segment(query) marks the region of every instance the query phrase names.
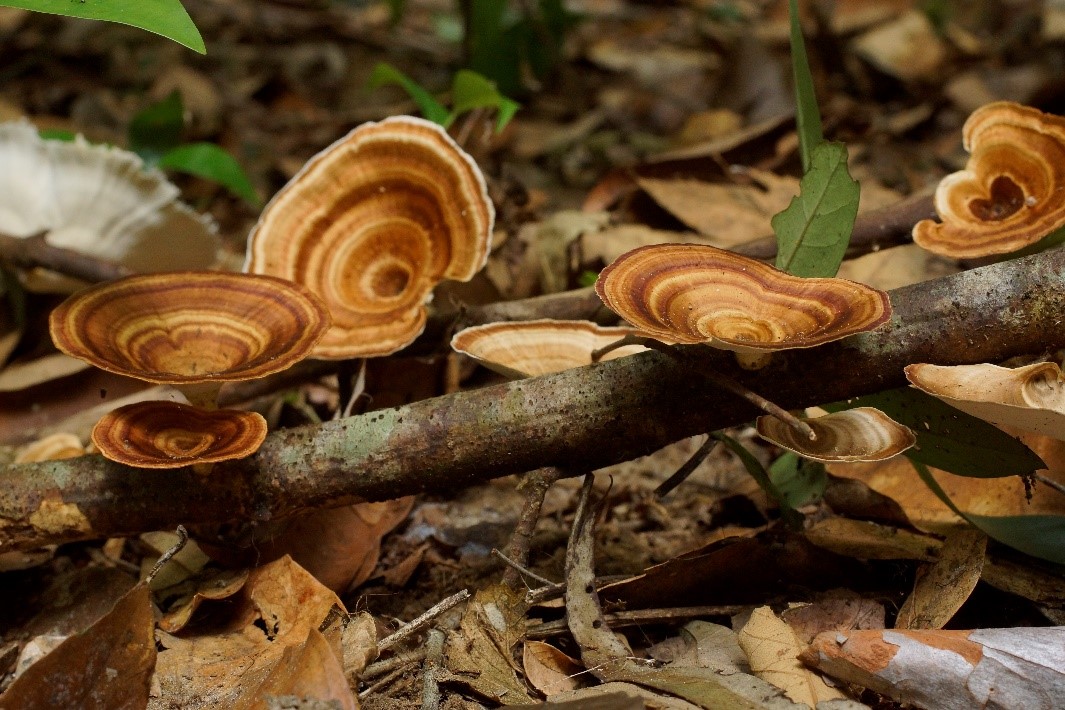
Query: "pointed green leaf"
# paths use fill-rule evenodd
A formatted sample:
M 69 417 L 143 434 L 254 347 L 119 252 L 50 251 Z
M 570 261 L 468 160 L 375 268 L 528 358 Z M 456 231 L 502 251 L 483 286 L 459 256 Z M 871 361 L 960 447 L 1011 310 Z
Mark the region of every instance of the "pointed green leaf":
M 1020 516 L 985 516 L 960 511 L 932 475 L 928 468 L 919 462 L 912 462 L 918 474 L 927 486 L 949 507 L 958 515 L 993 539 L 1008 546 L 1032 556 L 1059 564 L 1065 564 L 1065 516 L 1042 515 Z
M 758 484 L 780 508 L 782 517 L 787 524 L 794 527 L 801 527 L 803 517 L 790 503 L 788 499 L 773 482 L 765 468 L 744 446 L 731 437 L 720 432 L 715 432 L 710 435 L 723 443 L 736 454 L 748 472 Z
M 800 181 L 800 194 L 796 196 L 785 210 L 777 214 L 771 221 L 778 242 L 777 268 L 798 276 L 811 277 L 830 277 L 835 275 L 843 259 L 856 217 L 860 192 L 859 185 L 850 175 L 847 168 L 847 149 L 842 143 L 822 143 L 813 150 L 810 169 Z
M 824 492 L 827 482 L 827 474 L 823 464 L 803 458 L 792 452 L 786 452 L 774 461 L 768 468 L 769 478 L 792 507 L 804 505 L 820 498 Z
M 913 460 L 957 475 L 981 478 L 990 478 L 1027 474 L 1046 467 L 1045 463 L 1025 445 L 988 422 L 962 412 L 910 386 L 823 406 L 831 412 L 861 406 L 874 407 L 913 430 L 917 438 L 917 445 L 906 453 Z
M 204 42 L 198 30 L 179 0 L 0 0 L 0 6 L 4 6 L 72 17 L 115 22 L 140 28 L 175 41 L 201 54 L 206 54 Z
M 496 131 L 502 131 L 521 105 L 500 93 L 493 82 L 478 73 L 467 70 L 461 70 L 455 74 L 452 89 L 452 107 L 451 114 L 453 118 L 476 108 L 495 108 L 497 112 L 496 117 Z
M 184 125 L 184 109 L 180 93 L 174 90 L 168 97 L 147 107 L 134 116 L 128 129 L 128 138 L 130 149 L 137 154 L 149 165 L 153 165 L 166 153 L 180 144 Z
M 246 173 L 234 157 L 217 145 L 203 142 L 183 145 L 169 151 L 160 158 L 157 166 L 182 172 L 219 183 L 254 207 L 260 206 L 260 200 Z
M 415 102 L 424 118 L 445 127 L 449 126 L 453 118 L 445 107 L 439 102 L 427 91 L 412 79 L 395 67 L 383 62 L 376 65 L 368 82 L 369 88 L 373 89 L 386 85 L 396 85 L 402 88 Z
M 823 129 L 807 55 L 799 16 L 797 0 L 790 0 L 789 4 L 791 53 L 797 109 L 796 119 L 801 159 L 804 172 L 809 172 L 813 162 L 812 153 L 823 140 Z

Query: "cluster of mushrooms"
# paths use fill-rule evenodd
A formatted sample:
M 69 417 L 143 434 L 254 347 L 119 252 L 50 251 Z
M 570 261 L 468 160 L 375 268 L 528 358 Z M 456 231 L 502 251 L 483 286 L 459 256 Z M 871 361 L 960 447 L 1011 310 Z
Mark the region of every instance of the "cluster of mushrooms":
M 315 156 L 268 204 L 249 238 L 244 273 L 188 272 L 141 275 L 90 288 L 73 296 L 51 315 L 52 336 L 60 350 L 106 370 L 183 389 L 191 404 L 148 402 L 117 409 L 99 422 L 91 437 L 103 455 L 142 468 L 200 465 L 254 453 L 266 434 L 266 423 L 256 414 L 213 409 L 222 382 L 256 378 L 282 370 L 302 358 L 341 359 L 387 355 L 406 347 L 424 330 L 431 291 L 441 279 L 468 280 L 486 263 L 495 214 L 478 166 L 437 125 L 407 116 L 362 125 Z M 709 246 L 668 244 L 643 247 L 623 255 L 601 272 L 595 288 L 602 301 L 631 325 L 608 329 L 589 322 L 543 320 L 475 326 L 456 333 L 452 348 L 509 377 L 537 376 L 658 347 L 701 345 L 733 351 L 743 367 L 762 368 L 776 351 L 816 346 L 879 327 L 891 319 L 888 294 L 846 279 L 793 277 L 759 261 Z M 1056 192 L 1065 175 L 1065 120 L 1002 101 L 976 111 L 964 127 L 965 148 L 973 154 L 966 170 L 944 178 L 935 197 L 942 223 L 924 221 L 914 228 L 914 240 L 926 249 L 957 258 L 1009 253 L 1040 243 L 1065 224 L 1065 208 Z M 913 384 L 979 417 L 1059 433 L 1064 402 L 1058 366 L 1045 363 L 1015 370 L 978 365 L 979 370 L 913 365 L 906 372 Z M 783 411 L 758 418 L 758 434 L 784 448 L 819 461 L 874 461 L 896 455 L 914 445 L 914 433 L 875 409 L 858 408 L 801 421 Z

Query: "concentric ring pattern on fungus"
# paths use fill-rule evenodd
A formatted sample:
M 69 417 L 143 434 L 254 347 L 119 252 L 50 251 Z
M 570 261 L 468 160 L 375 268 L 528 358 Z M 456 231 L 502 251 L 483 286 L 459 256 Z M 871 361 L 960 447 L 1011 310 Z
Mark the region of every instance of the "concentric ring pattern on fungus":
M 885 460 L 912 448 L 916 442 L 916 437 L 910 429 L 898 423 L 879 410 L 869 407 L 859 407 L 804 420 L 817 435 L 816 440 L 811 441 L 800 434 L 788 424 L 773 416 L 762 416 L 757 419 L 756 425 L 759 436 L 783 448 L 810 459 L 822 462 L 868 462 Z
M 170 272 L 129 277 L 93 287 L 73 295 L 50 313 L 50 331 L 58 349 L 107 371 L 155 383 L 176 384 L 249 380 L 282 371 L 305 357 L 329 326 L 329 316 L 320 300 L 303 287 L 275 277 L 223 272 Z
M 627 252 L 603 270 L 596 283 L 596 292 L 610 308 L 642 332 L 665 341 L 689 344 L 702 343 L 737 352 L 763 352 L 812 347 L 879 327 L 890 319 L 891 307 L 887 293 L 858 283 L 836 278 L 804 278 L 792 276 L 761 262 L 707 245 L 652 245 Z
M 118 463 L 145 468 L 175 468 L 193 464 L 210 463 L 246 457 L 258 450 L 267 433 L 267 422 L 258 413 L 233 410 L 209 410 L 170 401 L 147 401 L 117 408 L 100 419 L 92 430 L 92 440 L 103 456 Z
M 922 220 L 913 229 L 914 242 L 926 249 L 951 258 L 972 258 L 1013 252 L 1034 244 L 1065 225 L 1065 118 L 1044 113 L 1032 108 L 1009 102 L 995 102 L 977 109 L 968 119 L 963 129 L 963 145 L 971 154 L 965 170 L 948 175 L 939 182 L 935 196 L 935 207 L 942 221 Z
M 472 159 L 437 125 L 412 117 L 395 117 L 376 123 L 363 124 L 318 154 L 271 200 L 249 238 L 245 271 L 275 275 L 304 284 L 324 299 L 333 318 L 333 327 L 313 351 L 316 358 L 335 359 L 391 354 L 413 341 L 425 329 L 426 307 L 434 286 L 442 279 L 469 280 L 486 262 L 494 215 L 482 174 Z

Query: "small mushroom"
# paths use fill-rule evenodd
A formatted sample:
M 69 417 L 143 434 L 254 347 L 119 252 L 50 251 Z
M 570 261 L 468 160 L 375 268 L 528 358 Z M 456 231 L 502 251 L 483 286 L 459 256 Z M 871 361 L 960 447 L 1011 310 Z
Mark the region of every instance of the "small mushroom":
M 301 286 L 270 276 L 220 272 L 176 272 L 134 276 L 95 286 L 71 296 L 50 313 L 50 330 L 54 343 L 61 351 L 110 372 L 160 384 L 172 384 L 180 387 L 254 379 L 282 371 L 306 356 L 328 327 L 330 318 L 319 298 Z
M 740 353 L 762 353 L 795 348 L 809 348 L 876 328 L 890 320 L 891 308 L 887 293 L 844 279 L 795 277 L 756 260 L 710 246 L 685 244 L 643 246 L 623 255 L 603 270 L 596 283 L 596 292 L 609 307 L 642 332 L 663 341 L 690 344 L 701 343 Z
M 41 140 L 34 126 L 24 120 L 0 124 L 0 163 L 6 167 L 0 174 L 0 233 L 17 237 L 28 237 L 44 232 L 47 243 L 120 264 L 136 272 L 155 272 L 171 269 L 201 269 L 213 266 L 218 261 L 219 243 L 214 222 L 178 201 L 179 190 L 158 170 L 146 168 L 138 155 L 112 146 L 90 144 L 79 136 L 71 142 Z M 74 291 L 82 282 L 37 269 L 28 276 L 28 285 L 36 290 Z
M 275 275 L 303 284 L 326 301 L 334 325 L 313 351 L 314 358 L 340 359 L 391 354 L 411 343 L 424 329 L 427 315 L 425 307 L 435 285 L 442 279 L 469 280 L 486 262 L 494 215 L 483 177 L 475 162 L 437 125 L 420 119 L 402 116 L 360 126 L 312 158 L 270 202 L 249 236 L 245 272 Z
M 92 431 L 92 440 L 103 457 L 130 466 L 159 469 L 208 464 L 249 456 L 259 448 L 267 433 L 267 421 L 257 413 L 232 410 L 208 410 L 175 402 L 149 401 L 119 407 L 101 418 Z
M 1043 362 L 1015 368 L 1008 368 L 990 364 L 951 366 L 940 366 L 929 364 L 911 364 L 905 368 L 907 379 L 917 388 L 964 412 L 999 425 L 1011 426 L 1040 433 L 1055 439 L 1065 440 L 1065 377 L 1057 363 Z
M 942 221 L 923 220 L 914 226 L 913 237 L 918 246 L 951 258 L 972 258 L 1013 252 L 1035 244 L 1065 224 L 1065 118 L 1046 114 L 1036 109 L 1005 101 L 987 104 L 973 112 L 963 127 L 963 145 L 970 154 L 966 169 L 946 176 L 939 184 L 935 196 L 935 207 Z
M 638 331 L 623 327 L 603 327 L 588 321 L 571 321 L 544 319 L 522 322 L 502 322 L 470 327 L 458 332 L 451 341 L 452 348 L 476 360 L 487 367 L 507 377 L 518 378 L 542 375 L 591 364 L 593 352 Z M 641 345 L 630 345 L 611 350 L 603 359 L 613 359 L 645 350 Z
M 910 429 L 896 422 L 879 410 L 867 406 L 851 409 L 804 420 L 816 433 L 816 440 L 810 440 L 797 433 L 795 429 L 779 419 L 771 416 L 759 417 L 756 424 L 758 434 L 763 438 L 785 449 L 810 459 L 826 463 L 833 462 L 868 462 L 885 460 L 899 454 L 914 446 L 917 438 Z

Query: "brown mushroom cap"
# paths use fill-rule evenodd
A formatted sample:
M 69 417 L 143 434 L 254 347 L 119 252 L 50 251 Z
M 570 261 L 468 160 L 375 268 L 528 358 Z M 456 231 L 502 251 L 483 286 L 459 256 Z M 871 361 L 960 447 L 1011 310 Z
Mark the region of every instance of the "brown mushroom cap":
M 329 316 L 319 298 L 300 286 L 275 277 L 223 272 L 173 272 L 128 277 L 89 288 L 67 299 L 49 315 L 52 339 L 61 351 L 110 372 L 160 384 L 184 384 L 256 379 L 285 369 L 306 356 L 328 327 Z
M 602 327 L 592 322 L 543 319 L 534 321 L 493 323 L 467 328 L 455 334 L 451 342 L 453 349 L 474 359 L 491 369 L 508 377 L 519 378 L 553 373 L 590 364 L 592 352 L 638 331 L 631 328 L 619 327 Z M 633 354 L 647 349 L 638 345 L 628 345 L 606 353 L 602 359 L 607 360 Z
M 270 201 L 249 237 L 245 271 L 276 275 L 305 285 L 325 300 L 333 319 L 333 327 L 313 351 L 314 358 L 337 359 L 390 354 L 412 342 L 425 329 L 425 304 L 441 279 L 469 280 L 486 262 L 494 215 L 482 174 L 476 165 L 438 125 L 419 119 L 403 116 L 362 125 L 318 154 Z
M 935 253 L 954 258 L 971 258 L 1012 252 L 1034 244 L 1065 224 L 1065 118 L 1046 114 L 1032 108 L 1009 102 L 996 102 L 981 107 L 971 114 L 963 129 L 963 144 L 971 155 L 965 170 L 948 175 L 938 184 L 934 203 L 942 223 L 924 220 L 915 225 L 912 236 L 918 245 Z
M 232 410 L 209 410 L 170 401 L 147 401 L 120 407 L 101 418 L 92 431 L 92 441 L 104 457 L 122 464 L 144 468 L 176 468 L 193 464 L 210 463 L 246 457 L 258 450 L 267 433 L 267 423 L 259 413 Z
M 876 328 L 890 320 L 891 308 L 887 293 L 844 279 L 795 277 L 755 260 L 706 245 L 647 245 L 624 254 L 602 271 L 596 283 L 596 292 L 609 307 L 640 330 L 658 339 L 681 343 L 702 343 L 737 352 L 762 352 L 811 347 Z
M 786 423 L 772 416 L 761 416 L 756 422 L 758 434 L 763 438 L 783 448 L 810 459 L 822 462 L 866 462 L 879 461 L 890 458 L 903 452 L 915 445 L 916 437 L 910 429 L 896 422 L 879 410 L 867 406 L 852 409 L 803 420 L 813 429 L 817 436 L 816 440 L 808 440 Z
M 964 412 L 996 424 L 1011 426 L 1040 433 L 1059 440 L 1065 440 L 1065 377 L 1057 363 L 1045 362 L 1014 368 L 1007 368 L 989 364 L 954 366 L 940 366 L 929 364 L 912 364 L 905 368 L 907 379 L 917 388 Z

